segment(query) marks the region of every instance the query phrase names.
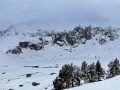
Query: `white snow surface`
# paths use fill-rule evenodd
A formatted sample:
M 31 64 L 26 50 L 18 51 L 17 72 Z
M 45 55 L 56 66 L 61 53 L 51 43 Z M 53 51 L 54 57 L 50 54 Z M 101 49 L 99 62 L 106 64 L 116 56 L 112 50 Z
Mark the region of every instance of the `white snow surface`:
M 99 82 L 91 83 L 82 85 L 78 87 L 76 87 L 69 89 L 65 89 L 68 90 L 120 90 L 120 85 L 119 87 L 120 80 L 120 76 L 117 76 L 111 79 L 107 80 L 106 80 Z
M 28 29 L 31 31 L 27 31 L 28 28 L 17 29 L 13 26 L 6 34 L 5 36 L 0 37 L 0 90 L 9 90 L 10 88 L 16 90 L 47 90 L 51 90 L 53 87 L 52 83 L 58 74 L 59 70 L 61 69 L 62 65 L 72 63 L 79 66 L 81 65 L 81 62 L 85 61 L 88 63 L 92 63 L 97 61 L 99 59 L 103 66 L 107 71 L 107 65 L 110 61 L 115 59 L 116 58 L 120 59 L 120 39 L 115 40 L 110 42 L 103 45 L 98 44 L 95 39 L 90 40 L 85 44 L 81 44 L 76 48 L 69 47 L 65 46 L 61 47 L 56 45 L 53 46 L 52 44 L 46 45 L 44 49 L 39 51 L 36 51 L 28 49 L 23 49 L 23 53 L 19 54 L 20 55 L 6 54 L 6 50 L 14 48 L 21 41 L 28 41 L 37 42 L 39 36 L 34 37 L 34 38 L 29 36 L 31 35 L 27 33 L 36 33 L 36 31 L 32 28 Z M 120 90 L 120 85 L 119 87 L 120 80 L 120 76 L 115 77 L 115 78 L 99 82 L 87 84 L 85 84 L 79 87 L 72 88 L 69 90 Z M 41 84 L 37 86 L 32 86 L 32 82 L 38 82 Z M 50 39 L 49 38 L 44 36 L 44 31 L 40 31 L 42 37 L 46 38 Z M 25 74 L 32 74 L 31 78 L 26 78 Z M 39 68 L 25 67 L 23 66 L 37 66 L 38 64 Z M 16 32 L 20 33 L 17 35 L 15 35 L 15 31 Z M 19 87 L 22 83 L 23 87 Z M 69 52 L 70 49 L 72 49 L 72 52 Z M 58 66 L 58 69 L 53 67 Z M 51 73 L 56 73 L 52 75 L 51 74 Z M 2 73 L 6 72 L 5 73 L 5 74 Z

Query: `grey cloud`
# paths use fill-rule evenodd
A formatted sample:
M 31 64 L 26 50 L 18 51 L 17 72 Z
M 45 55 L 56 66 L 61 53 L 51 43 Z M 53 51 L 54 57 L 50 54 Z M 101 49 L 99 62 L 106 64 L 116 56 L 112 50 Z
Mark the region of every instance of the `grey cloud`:
M 35 21 L 39 22 L 43 24 L 53 24 L 57 26 L 58 25 L 63 25 L 67 24 L 72 25 L 79 25 L 77 24 L 85 25 L 89 24 L 93 25 L 104 26 L 120 26 L 120 0 L 0 0 L 0 29 L 7 28 L 8 26 L 24 22 L 30 22 Z

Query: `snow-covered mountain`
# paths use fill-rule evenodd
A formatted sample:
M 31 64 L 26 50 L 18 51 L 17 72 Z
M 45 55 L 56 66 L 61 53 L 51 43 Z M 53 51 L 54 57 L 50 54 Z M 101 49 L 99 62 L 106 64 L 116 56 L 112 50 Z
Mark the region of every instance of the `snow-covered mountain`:
M 2 83 L 0 86 L 0 90 L 9 90 L 10 88 L 16 90 L 28 90 L 27 87 L 30 90 L 39 90 L 37 89 L 43 90 L 47 88 L 49 90 L 53 88 L 52 83 L 53 79 L 54 80 L 58 73 L 62 65 L 73 62 L 74 64 L 81 65 L 81 62 L 86 61 L 89 63 L 91 63 L 98 60 L 102 63 L 103 67 L 107 70 L 107 65 L 110 61 L 115 59 L 116 58 L 120 59 L 120 30 L 117 28 L 113 28 L 109 27 L 104 29 L 100 27 L 90 27 L 92 26 L 83 27 L 79 26 L 72 29 L 74 30 L 58 30 L 56 31 L 52 29 L 45 29 L 34 26 L 28 25 L 17 25 L 9 27 L 7 30 L 0 32 L 0 82 Z M 81 90 L 87 90 L 87 86 L 89 89 L 89 85 L 84 85 L 79 89 Z M 33 82 L 38 82 L 41 84 L 35 87 L 30 84 Z M 30 74 L 28 73 L 32 74 L 32 78 L 25 78 L 26 74 Z M 18 52 L 18 46 L 20 49 L 20 53 L 11 53 L 17 49 Z M 114 80 L 119 79 L 119 77 L 114 78 L 116 79 L 112 79 L 108 81 L 106 81 L 102 83 L 110 82 Z M 33 68 L 30 66 L 39 66 L 39 68 Z M 96 83 L 92 85 L 99 85 L 99 81 L 98 84 Z M 22 83 L 23 87 L 19 87 Z M 114 86 L 111 82 L 110 84 L 114 87 Z M 22 47 L 20 43 L 20 42 L 22 42 Z M 51 74 L 51 73 L 56 73 L 52 75 Z M 7 54 L 7 51 L 11 51 L 9 52 Z M 74 88 L 76 89 L 78 90 L 79 86 L 78 88 Z M 81 88 L 86 87 L 86 89 Z M 27 46 L 25 46 L 26 44 L 27 41 Z M 101 86 L 102 82 L 100 82 Z M 24 66 L 29 66 L 27 67 Z M 115 88 L 111 89 L 112 90 Z

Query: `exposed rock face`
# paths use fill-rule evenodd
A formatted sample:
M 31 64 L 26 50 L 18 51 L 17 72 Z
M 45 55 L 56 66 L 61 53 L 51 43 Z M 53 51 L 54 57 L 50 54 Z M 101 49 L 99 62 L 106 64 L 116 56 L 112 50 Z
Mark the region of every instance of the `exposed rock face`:
M 30 44 L 29 47 L 30 49 L 38 51 L 36 50 L 40 50 L 45 47 L 44 46 L 44 45 L 39 43 L 37 44 Z
M 32 82 L 32 85 L 35 86 L 40 85 L 40 83 L 36 82 Z
M 28 48 L 32 50 L 36 50 L 34 51 L 40 50 L 44 48 L 44 43 L 43 42 L 41 43 L 42 42 L 38 43 L 24 42 L 19 42 L 19 46 L 16 47 L 16 48 L 8 50 L 6 53 L 18 54 L 22 53 L 22 48 L 26 48 L 27 49 Z
M 22 53 L 21 47 L 17 46 L 15 49 L 9 50 L 5 53 L 7 53 L 18 54 Z
M 19 42 L 19 47 L 24 48 L 28 48 L 30 43 L 31 42 Z
M 41 32 L 37 32 L 37 34 L 34 34 L 34 35 L 30 33 L 30 35 L 35 36 L 31 38 L 33 39 L 34 37 L 36 41 L 37 38 L 37 42 L 35 41 L 34 43 L 34 40 L 30 41 L 28 40 L 27 42 L 27 40 L 22 42 L 18 42 L 20 43 L 16 46 L 16 48 L 8 50 L 6 53 L 18 54 L 22 53 L 22 49 L 25 48 L 25 49 L 29 49 L 37 51 L 43 49 L 45 45 L 52 44 L 50 45 L 55 45 L 55 44 L 62 47 L 63 46 L 69 46 L 76 47 L 76 45 L 79 46 L 81 44 L 86 44 L 88 40 L 90 40 L 94 39 L 94 42 L 96 42 L 100 44 L 101 45 L 108 43 L 111 41 L 113 41 L 117 39 L 118 39 L 119 35 L 118 33 L 120 29 L 116 29 L 109 27 L 110 28 L 105 28 L 105 29 L 100 27 L 96 27 L 88 26 L 84 27 L 78 26 L 79 27 L 75 27 L 73 30 L 66 32 L 67 31 L 59 32 L 53 32 L 47 33 L 49 32 L 44 32 L 44 34 Z M 7 30 L 3 33 L 9 32 L 11 30 Z M 2 33 L 1 31 L 0 33 Z

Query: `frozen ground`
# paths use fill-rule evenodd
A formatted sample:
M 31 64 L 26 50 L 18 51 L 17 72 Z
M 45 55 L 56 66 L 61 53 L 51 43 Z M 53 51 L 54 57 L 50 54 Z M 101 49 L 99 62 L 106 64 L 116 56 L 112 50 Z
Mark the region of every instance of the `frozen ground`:
M 20 55 L 6 54 L 6 52 L 7 50 L 13 48 L 17 45 L 18 45 L 19 41 L 36 41 L 36 38 L 32 38 L 29 36 L 24 35 L 23 32 L 20 32 L 16 37 L 14 31 L 11 32 L 7 31 L 9 32 L 5 35 L 10 35 L 8 36 L 0 37 L 0 90 L 9 90 L 10 88 L 16 90 L 51 90 L 53 87 L 52 83 L 58 74 L 59 71 L 64 64 L 72 63 L 79 66 L 81 65 L 81 62 L 85 61 L 88 63 L 92 63 L 97 61 L 99 59 L 102 64 L 102 65 L 106 70 L 108 69 L 107 66 L 108 63 L 116 58 L 118 58 L 120 61 L 120 41 L 119 39 L 112 42 L 110 42 L 104 45 L 100 45 L 97 43 L 96 43 L 94 39 L 87 41 L 87 44 L 81 44 L 76 48 L 66 47 L 64 46 L 62 47 L 54 45 L 53 47 L 51 44 L 45 46 L 44 50 L 36 51 L 27 49 L 23 49 L 23 53 L 19 54 Z M 112 79 L 108 80 L 106 80 L 101 82 L 86 84 L 79 87 L 69 89 L 72 90 L 120 90 L 119 84 L 120 82 L 120 76 L 118 76 Z M 37 86 L 32 86 L 32 82 L 37 82 L 41 84 Z M 32 74 L 31 77 L 27 78 L 26 75 L 27 74 Z M 29 66 L 40 66 L 36 68 Z M 23 87 L 19 87 L 19 85 L 23 85 Z M 29 31 L 24 32 L 27 33 L 29 33 Z M 33 33 L 31 29 L 30 32 L 32 32 Z M 24 67 L 27 66 L 29 67 Z M 94 44 L 95 42 L 95 46 Z M 69 51 L 70 49 L 70 53 Z
M 117 76 L 111 79 L 107 80 L 106 80 L 99 82 L 91 83 L 83 85 L 82 86 L 69 89 L 70 90 L 120 90 L 120 85 L 119 87 L 120 80 L 120 76 Z M 67 88 L 66 90 L 68 90 Z
M 45 90 L 45 88 L 49 88 L 47 89 L 50 90 L 52 87 L 52 82 L 56 76 L 56 71 L 57 72 L 58 72 L 58 68 L 50 67 L 46 67 L 42 66 L 39 68 L 25 67 L 13 66 L 10 66 L 6 67 L 0 67 L 1 72 L 0 73 L 0 78 L 1 76 L 0 80 L 1 84 L 0 85 L 0 90 L 7 90 L 11 89 L 18 90 L 40 90 L 38 89 L 43 90 Z M 37 82 L 41 84 L 37 86 L 32 86 L 32 82 Z M 31 77 L 27 78 L 26 75 L 27 74 L 32 74 Z M 23 85 L 23 87 L 19 87 L 19 85 Z M 55 73 L 55 74 L 52 75 L 51 73 Z M 5 74 L 1 74 L 3 73 L 5 72 Z
M 46 90 L 46 89 L 50 90 L 53 88 L 52 83 L 58 74 L 59 70 L 60 70 L 62 65 L 70 63 L 73 63 L 79 66 L 81 65 L 81 62 L 86 61 L 89 63 L 95 62 L 98 60 L 100 60 L 104 68 L 107 70 L 107 65 L 111 59 L 112 58 L 113 60 L 116 58 L 111 55 L 115 53 L 108 53 L 106 49 L 103 55 L 103 53 L 100 53 L 102 49 L 102 46 L 101 48 L 96 48 L 96 50 L 98 49 L 98 51 L 90 53 L 89 49 L 86 48 L 87 51 L 79 51 L 85 46 L 76 48 L 78 49 L 73 49 L 73 51 L 72 52 L 64 51 L 63 47 L 61 48 L 57 46 L 47 46 L 44 50 L 36 52 L 37 51 L 26 50 L 25 48 L 24 53 L 23 53 L 19 55 L 6 54 L 1 52 L 0 57 L 0 79 L 1 84 L 0 85 L 0 90 L 9 90 L 10 88 L 16 90 Z M 102 82 L 99 83 L 91 84 L 84 85 L 80 87 L 81 89 L 80 90 L 88 90 L 89 86 L 93 89 L 89 89 L 91 90 L 97 90 L 92 88 L 95 86 L 97 89 L 96 85 L 97 85 L 103 89 L 99 89 L 102 90 L 104 90 L 104 85 L 102 88 L 101 86 Z M 37 86 L 32 86 L 32 82 L 38 82 L 41 84 Z M 114 84 L 110 82 L 111 83 L 107 83 L 112 87 L 116 87 L 115 86 Z M 27 67 L 24 66 L 39 66 L 39 68 Z M 28 78 L 27 79 L 26 74 L 32 74 L 32 76 Z M 19 85 L 23 85 L 23 87 L 19 87 Z M 106 81 L 102 81 L 104 82 L 103 84 L 107 82 L 107 80 Z M 76 89 L 78 90 L 80 89 L 78 88 L 74 88 Z M 51 73 L 54 73 L 52 76 Z M 84 53 L 89 52 L 86 54 Z M 86 89 L 84 89 L 85 86 Z M 114 50 L 113 51 L 116 53 Z M 111 54 L 110 56 L 108 55 Z M 107 55 L 109 56 L 104 56 Z M 105 88 L 107 87 L 106 85 Z M 113 90 L 115 89 L 110 89 Z M 92 49 L 91 47 L 90 49 Z M 105 53 L 106 51 L 106 55 Z M 71 90 L 73 90 L 72 88 Z M 56 67 L 57 66 L 59 67 Z M 108 81 L 109 82 L 109 79 Z M 93 87 L 92 86 L 93 84 Z

